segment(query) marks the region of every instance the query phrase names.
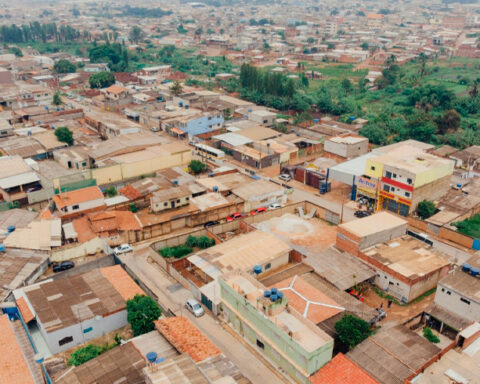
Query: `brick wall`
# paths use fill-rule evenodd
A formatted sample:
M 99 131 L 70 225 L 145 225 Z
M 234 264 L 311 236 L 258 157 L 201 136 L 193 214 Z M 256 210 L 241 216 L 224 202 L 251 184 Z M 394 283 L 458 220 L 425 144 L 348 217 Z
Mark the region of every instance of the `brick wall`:
M 349 232 L 343 228 L 339 227 L 337 229 L 336 246 L 340 249 L 345 251 L 353 255 L 358 256 L 359 252 L 359 246 L 360 238 L 352 233 Z

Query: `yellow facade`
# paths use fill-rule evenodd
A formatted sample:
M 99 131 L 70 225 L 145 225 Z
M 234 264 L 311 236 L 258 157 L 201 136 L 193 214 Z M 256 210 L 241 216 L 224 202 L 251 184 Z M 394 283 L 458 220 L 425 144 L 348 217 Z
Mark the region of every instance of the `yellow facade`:
M 383 163 L 376 160 L 376 158 L 370 158 L 366 160 L 366 165 L 365 174 L 371 177 L 372 178 L 380 180 L 383 174 L 383 168 L 384 164 Z
M 451 160 L 450 162 L 440 163 L 434 168 L 424 172 L 417 173 L 415 178 L 414 189 L 424 185 L 435 181 L 453 173 L 454 168 L 454 164 Z

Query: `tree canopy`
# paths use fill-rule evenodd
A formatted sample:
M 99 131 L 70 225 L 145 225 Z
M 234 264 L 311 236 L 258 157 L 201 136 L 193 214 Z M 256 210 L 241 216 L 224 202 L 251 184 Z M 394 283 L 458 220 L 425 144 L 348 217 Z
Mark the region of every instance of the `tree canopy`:
M 104 72 L 102 72 L 96 73 L 90 76 L 89 81 L 90 87 L 93 88 L 104 88 L 114 84 L 115 82 L 115 78 L 113 74 L 114 73 L 102 71 Z
M 76 71 L 76 68 L 74 64 L 69 61 L 65 59 L 62 59 L 57 62 L 54 65 L 53 69 L 55 73 L 72 73 Z
M 189 165 L 190 170 L 195 174 L 198 174 L 202 172 L 206 169 L 206 164 L 198 160 L 191 160 L 190 164 Z
M 145 36 L 145 34 L 140 27 L 136 26 L 133 26 L 130 31 L 129 33 L 129 37 L 130 41 L 137 43 L 142 40 Z
M 369 324 L 365 321 L 350 314 L 345 314 L 335 325 L 335 329 L 341 342 L 347 346 L 352 349 L 357 345 L 368 337 L 372 334 Z
M 58 140 L 59 141 L 67 144 L 70 146 L 71 144 L 72 146 L 74 141 L 72 131 L 67 127 L 60 127 L 55 129 L 55 134 Z
M 422 200 L 418 205 L 417 210 L 418 216 L 419 216 L 424 220 L 434 215 L 437 209 L 436 208 L 435 204 L 431 201 L 427 200 Z
M 137 294 L 133 299 L 128 300 L 126 304 L 127 314 L 127 319 L 135 336 L 137 336 L 152 331 L 154 328 L 154 321 L 158 319 L 161 314 L 161 310 L 158 305 L 151 297 Z

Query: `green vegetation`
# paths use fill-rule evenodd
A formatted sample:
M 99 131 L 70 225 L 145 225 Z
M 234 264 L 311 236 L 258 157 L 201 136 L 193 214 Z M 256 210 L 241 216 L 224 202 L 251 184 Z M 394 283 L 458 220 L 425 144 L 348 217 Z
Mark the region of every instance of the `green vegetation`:
M 407 303 L 398 301 L 396 298 L 388 294 L 384 291 L 375 286 L 372 286 L 371 289 L 380 297 L 390 300 L 397 305 L 402 306 L 407 306 L 419 302 L 425 298 L 436 292 L 436 288 L 434 288 L 424 293 L 413 300 Z
M 432 343 L 439 343 L 440 341 L 440 340 L 433 332 L 430 327 L 425 327 L 423 330 L 423 335 L 426 339 Z
M 127 320 L 129 323 L 135 337 L 151 331 L 154 329 L 154 321 L 158 319 L 161 315 L 161 310 L 158 305 L 151 297 L 137 294 L 133 299 L 128 300 L 126 304 L 127 316 Z
M 456 227 L 458 231 L 459 232 L 467 236 L 469 236 L 475 238 L 480 239 L 480 214 L 477 214 L 463 221 L 459 222 L 452 223 L 452 225 Z
M 58 106 L 62 104 L 63 102 L 61 98 L 60 92 L 56 91 L 53 96 L 52 103 L 53 105 Z
M 128 6 L 124 7 L 120 16 L 128 17 L 149 18 L 160 18 L 166 15 L 172 14 L 172 11 L 163 11 L 162 9 L 158 8 L 131 7 L 127 5 Z
M 59 141 L 65 143 L 70 146 L 73 145 L 74 140 L 72 131 L 67 127 L 57 127 L 54 132 L 58 140 Z
M 53 69 L 55 73 L 72 73 L 76 71 L 76 68 L 74 64 L 69 61 L 65 59 L 62 59 L 57 62 L 54 65 Z
M 175 81 L 173 85 L 172 85 L 170 89 L 172 94 L 175 96 L 179 96 L 183 91 L 183 86 L 177 81 Z
M 166 258 L 170 258 L 172 257 L 177 259 L 189 254 L 193 252 L 193 248 L 190 247 L 186 245 L 177 245 L 179 246 L 167 247 L 161 248 L 159 252 L 162 257 Z
M 115 343 L 109 344 L 107 343 L 103 345 L 89 344 L 87 346 L 80 348 L 72 353 L 69 358 L 67 364 L 69 366 L 78 366 L 88 361 L 113 348 L 119 344 Z
M 436 213 L 437 209 L 435 205 L 432 201 L 424 200 L 418 204 L 417 210 L 418 216 L 424 220 L 432 216 Z
M 129 209 L 132 213 L 134 213 L 138 212 L 138 208 L 136 204 L 133 201 L 131 204 L 130 202 Z
M 94 74 L 90 76 L 89 81 L 90 87 L 93 88 L 103 88 L 108 87 L 113 84 L 115 83 L 115 78 L 112 72 L 100 72 Z
M 206 167 L 206 164 L 198 160 L 191 160 L 191 161 L 189 164 L 189 168 L 193 174 L 199 174 L 205 171 Z
M 122 44 L 104 44 L 106 45 L 95 46 L 89 50 L 88 54 L 89 58 L 92 63 L 108 63 L 110 69 L 114 72 L 122 72 L 128 69 L 129 61 L 129 56 L 127 50 L 122 48 Z M 136 36 L 139 38 L 141 36 Z
M 117 191 L 115 187 L 113 186 L 111 186 L 105 190 L 105 194 L 106 193 L 108 197 L 113 197 L 117 195 Z
M 0 41 L 6 43 L 17 43 L 41 41 L 45 42 L 53 40 L 57 42 L 78 40 L 82 37 L 85 38 L 89 37 L 88 31 L 81 33 L 75 29 L 68 25 L 61 25 L 59 28 L 55 23 L 41 24 L 37 21 L 27 24 L 22 24 L 20 27 L 14 24 L 10 25 L 2 25 L 0 28 Z
M 191 248 L 197 247 L 201 249 L 205 249 L 215 245 L 216 244 L 215 240 L 208 237 L 208 236 L 203 235 L 199 237 L 194 236 L 190 236 L 187 238 L 186 245 L 189 247 L 193 247 Z
M 142 40 L 145 36 L 144 31 L 143 33 L 142 29 L 137 26 L 133 26 L 129 33 L 129 37 L 130 41 L 137 43 Z
M 365 321 L 352 315 L 347 314 L 342 317 L 335 325 L 335 329 L 341 342 L 347 346 L 352 349 L 357 345 L 367 338 L 373 333 L 371 329 L 369 324 Z
M 16 47 L 10 47 L 8 51 L 9 53 L 13 53 L 16 57 L 23 57 L 23 54 L 20 48 Z

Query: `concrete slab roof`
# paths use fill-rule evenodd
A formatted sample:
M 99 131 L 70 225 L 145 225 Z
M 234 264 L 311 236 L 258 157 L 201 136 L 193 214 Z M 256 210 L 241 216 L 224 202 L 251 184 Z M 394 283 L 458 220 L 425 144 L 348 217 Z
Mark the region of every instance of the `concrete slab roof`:
M 365 237 L 376 233 L 382 231 L 393 229 L 407 224 L 407 222 L 399 217 L 394 215 L 387 212 L 382 211 L 373 215 L 358 219 L 345 223 L 339 225 L 339 228 L 341 228 L 360 237 Z

